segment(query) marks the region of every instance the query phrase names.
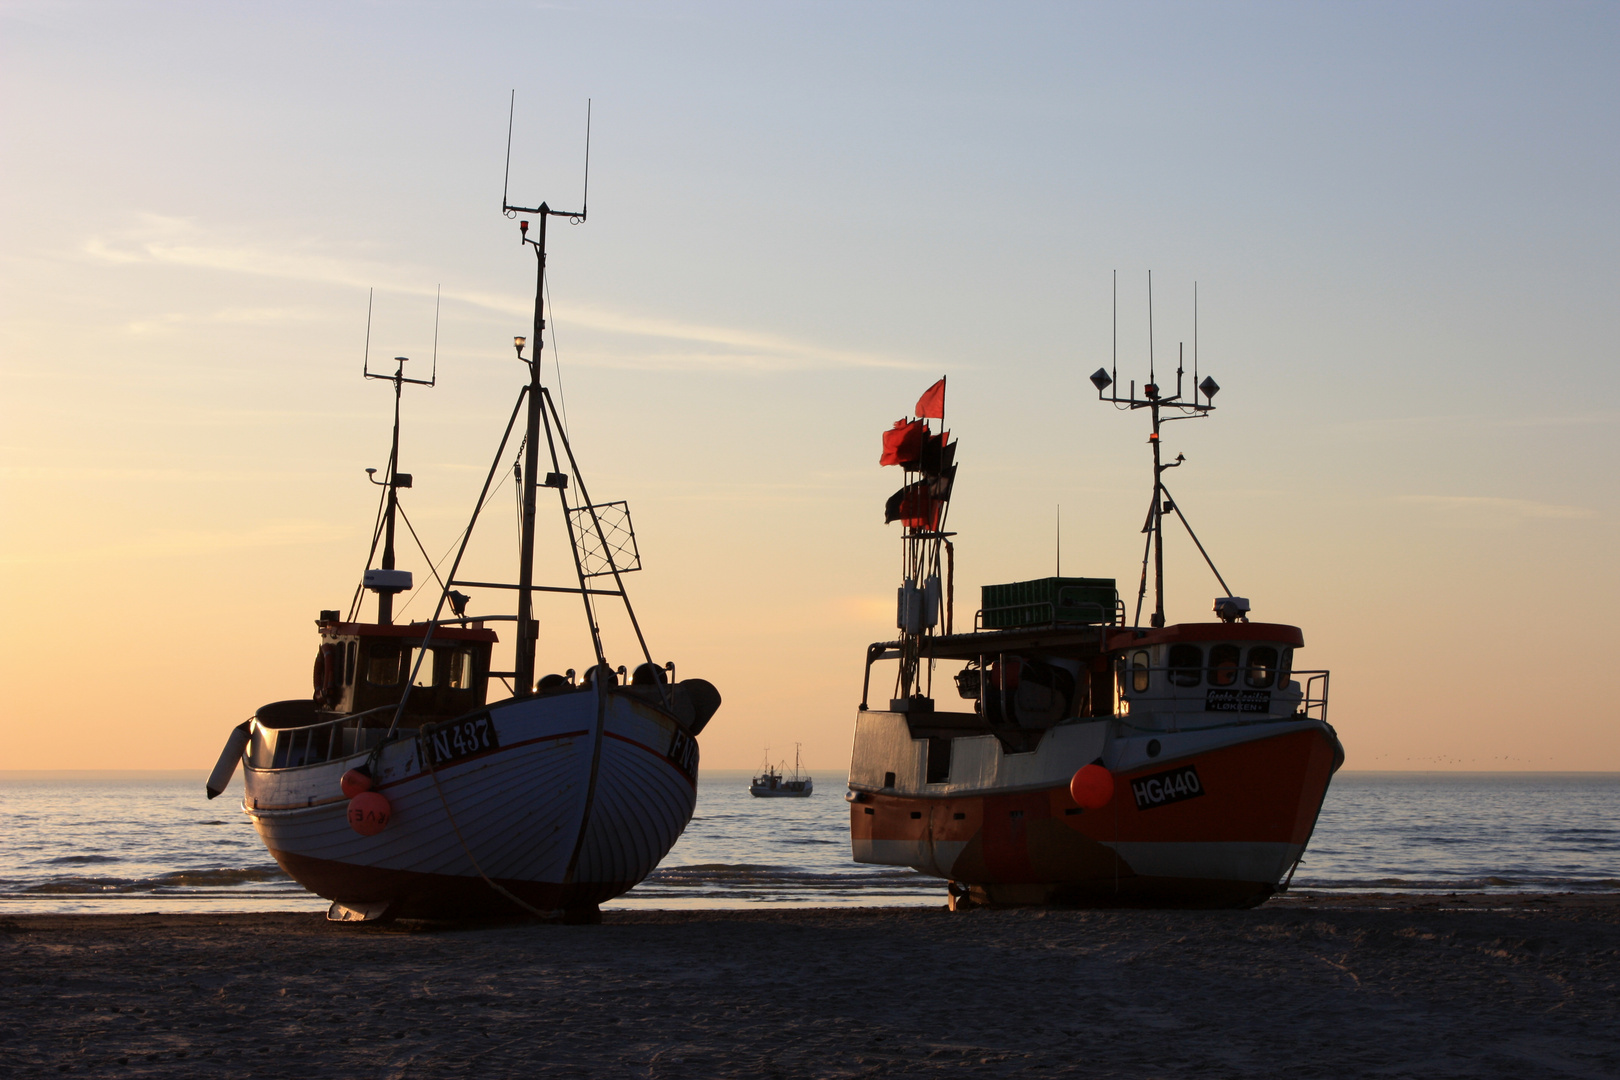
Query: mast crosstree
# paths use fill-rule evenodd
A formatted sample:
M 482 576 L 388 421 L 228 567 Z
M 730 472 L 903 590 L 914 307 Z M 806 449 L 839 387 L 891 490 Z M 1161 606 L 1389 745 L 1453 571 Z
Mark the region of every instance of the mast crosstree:
M 1230 600 L 1236 600 L 1164 484 L 1163 473 L 1184 463 L 1185 456 L 1178 453 L 1174 461 L 1165 462 L 1162 455 L 1161 424 L 1172 420 L 1204 417 L 1214 410 L 1213 399 L 1221 387 L 1211 376 L 1199 380 L 1197 341 L 1197 293 L 1194 289 L 1194 366 L 1190 399 L 1184 395 L 1184 346 L 1178 346 L 1175 392 L 1167 394 L 1158 386 L 1153 353 L 1152 280 L 1148 274 L 1149 343 L 1149 376 L 1138 395 L 1136 380 L 1131 380 L 1127 394 L 1120 396 L 1117 365 L 1117 274 L 1115 286 L 1115 353 L 1111 370 L 1101 367 L 1089 377 L 1103 401 L 1131 410 L 1148 409 L 1153 423 L 1149 439 L 1153 461 L 1153 493 L 1143 531 L 1147 535 L 1134 624 L 1140 626 L 1150 560 L 1153 568 L 1155 606 L 1149 622 L 1155 628 L 1166 625 L 1163 562 L 1163 522 L 1165 512 L 1173 512 L 1180 520 Z

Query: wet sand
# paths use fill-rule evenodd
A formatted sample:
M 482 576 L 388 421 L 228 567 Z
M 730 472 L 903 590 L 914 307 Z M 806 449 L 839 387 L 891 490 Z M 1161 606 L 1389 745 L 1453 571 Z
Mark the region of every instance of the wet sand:
M 603 926 L 354 927 L 291 914 L 14 916 L 0 918 L 0 1057 L 6 1074 L 196 1077 L 646 1077 L 1067 1076 L 1100 1077 L 1620 1077 L 1620 896 L 1307 897 L 1295 894 L 1248 912 L 972 910 L 901 908 L 607 913 Z

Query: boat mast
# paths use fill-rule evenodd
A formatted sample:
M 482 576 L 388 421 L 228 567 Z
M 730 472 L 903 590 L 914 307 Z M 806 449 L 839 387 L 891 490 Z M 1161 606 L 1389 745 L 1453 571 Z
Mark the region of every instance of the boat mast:
M 1178 351 L 1175 393 L 1165 396 L 1156 381 L 1153 352 L 1152 286 L 1149 272 L 1148 283 L 1149 340 L 1149 378 L 1138 397 L 1135 380 L 1131 380 L 1127 397 L 1119 395 L 1116 387 L 1117 361 L 1113 374 L 1101 367 L 1089 377 L 1103 401 L 1132 410 L 1149 409 L 1152 426 L 1149 440 L 1153 459 L 1153 495 L 1143 532 L 1149 534 L 1149 549 L 1144 551 L 1143 575 L 1135 621 L 1139 624 L 1141 604 L 1146 587 L 1147 564 L 1150 557 L 1153 563 L 1155 604 L 1149 625 L 1160 628 L 1166 624 L 1163 564 L 1163 518 L 1166 511 L 1174 512 L 1181 520 L 1219 581 L 1221 577 L 1163 484 L 1163 472 L 1182 465 L 1185 455 L 1178 454 L 1174 461 L 1167 463 L 1162 460 L 1161 439 L 1161 422 L 1205 416 L 1215 408 L 1211 400 L 1221 387 L 1209 376 L 1198 382 L 1195 339 L 1195 367 L 1191 400 L 1183 399 L 1184 364 L 1182 352 Z M 1196 286 L 1194 323 L 1196 328 Z M 1114 393 L 1108 393 L 1110 386 L 1116 386 Z
M 519 221 L 521 242 L 533 247 L 537 262 L 531 356 L 525 360 L 529 367 L 524 474 L 521 478 L 522 508 L 514 677 L 514 697 L 531 696 L 535 689 L 535 661 L 537 630 L 533 616 L 534 556 L 537 493 L 539 486 L 539 445 L 545 406 L 540 378 L 545 325 L 544 314 L 547 228 L 550 216 L 564 217 L 577 224 L 585 222 L 588 208 L 589 110 L 588 104 L 585 167 L 585 194 L 580 212 L 556 211 L 544 201 L 534 208 L 509 204 L 508 199 L 512 117 L 509 113 L 509 134 L 507 154 L 508 185 L 503 185 L 503 214 L 513 218 L 520 212 L 538 215 L 537 238 L 529 237 L 529 220 Z M 601 649 L 582 571 L 580 587 L 600 663 Z M 558 486 L 567 521 L 566 476 L 548 475 L 545 486 Z M 523 359 L 524 338 L 513 339 L 519 358 Z M 546 430 L 548 445 L 551 436 L 547 423 Z
M 523 697 L 532 693 L 535 685 L 534 668 L 537 634 L 533 618 L 533 571 L 541 415 L 542 411 L 540 373 L 545 327 L 543 307 L 547 226 L 550 210 L 543 201 L 538 208 L 538 239 L 528 239 L 528 221 L 523 221 L 520 226 L 523 242 L 533 246 L 537 261 L 537 271 L 531 355 L 528 361 L 530 378 L 527 402 L 524 473 L 520 479 L 522 487 L 522 511 L 514 679 L 514 696 Z M 517 345 L 520 360 L 522 344 L 520 339 Z
M 385 477 L 386 491 L 386 503 L 384 533 L 384 544 L 380 568 L 389 572 L 396 568 L 395 538 L 397 507 L 399 440 L 404 357 L 396 357 L 397 367 L 392 380 L 395 395 L 391 450 Z M 377 620 L 380 625 L 392 624 L 394 590 L 387 588 L 378 589 L 378 605 Z
M 431 388 L 436 385 L 436 352 L 438 329 L 438 312 L 436 303 L 433 369 L 429 380 L 407 378 L 403 373 L 408 357 L 396 356 L 396 371 L 391 374 L 369 372 L 370 307 L 368 302 L 367 337 L 366 353 L 363 362 L 363 376 L 367 379 L 385 380 L 392 383 L 395 397 L 390 456 L 382 487 L 386 487 L 383 533 L 384 544 L 380 569 L 391 578 L 396 567 L 395 534 L 398 503 L 397 490 L 412 487 L 412 475 L 398 472 L 402 387 L 408 383 Z M 404 589 L 390 580 L 372 586 L 378 594 L 378 624 L 391 625 L 393 616 L 393 602 L 395 594 Z M 376 536 L 374 532 L 372 553 L 375 554 Z M 368 469 L 368 476 L 376 470 Z

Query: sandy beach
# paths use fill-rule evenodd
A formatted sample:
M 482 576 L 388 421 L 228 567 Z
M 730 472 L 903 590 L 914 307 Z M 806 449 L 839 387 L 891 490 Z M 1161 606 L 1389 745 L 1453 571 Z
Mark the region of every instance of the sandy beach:
M 502 1076 L 725 1077 L 986 1076 L 1615 1077 L 1620 1070 L 1620 896 L 1290 897 L 1247 912 L 824 909 L 607 913 L 604 925 L 334 926 L 311 914 L 15 916 L 1 920 L 0 1039 L 11 1075 L 379 1077 Z

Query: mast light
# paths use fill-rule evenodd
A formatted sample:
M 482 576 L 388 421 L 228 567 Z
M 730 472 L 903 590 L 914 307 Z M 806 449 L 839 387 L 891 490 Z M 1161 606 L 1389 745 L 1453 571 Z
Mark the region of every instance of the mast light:
M 526 337 L 522 336 L 514 336 L 513 340 L 515 349 L 521 359 L 523 349 L 526 343 Z

